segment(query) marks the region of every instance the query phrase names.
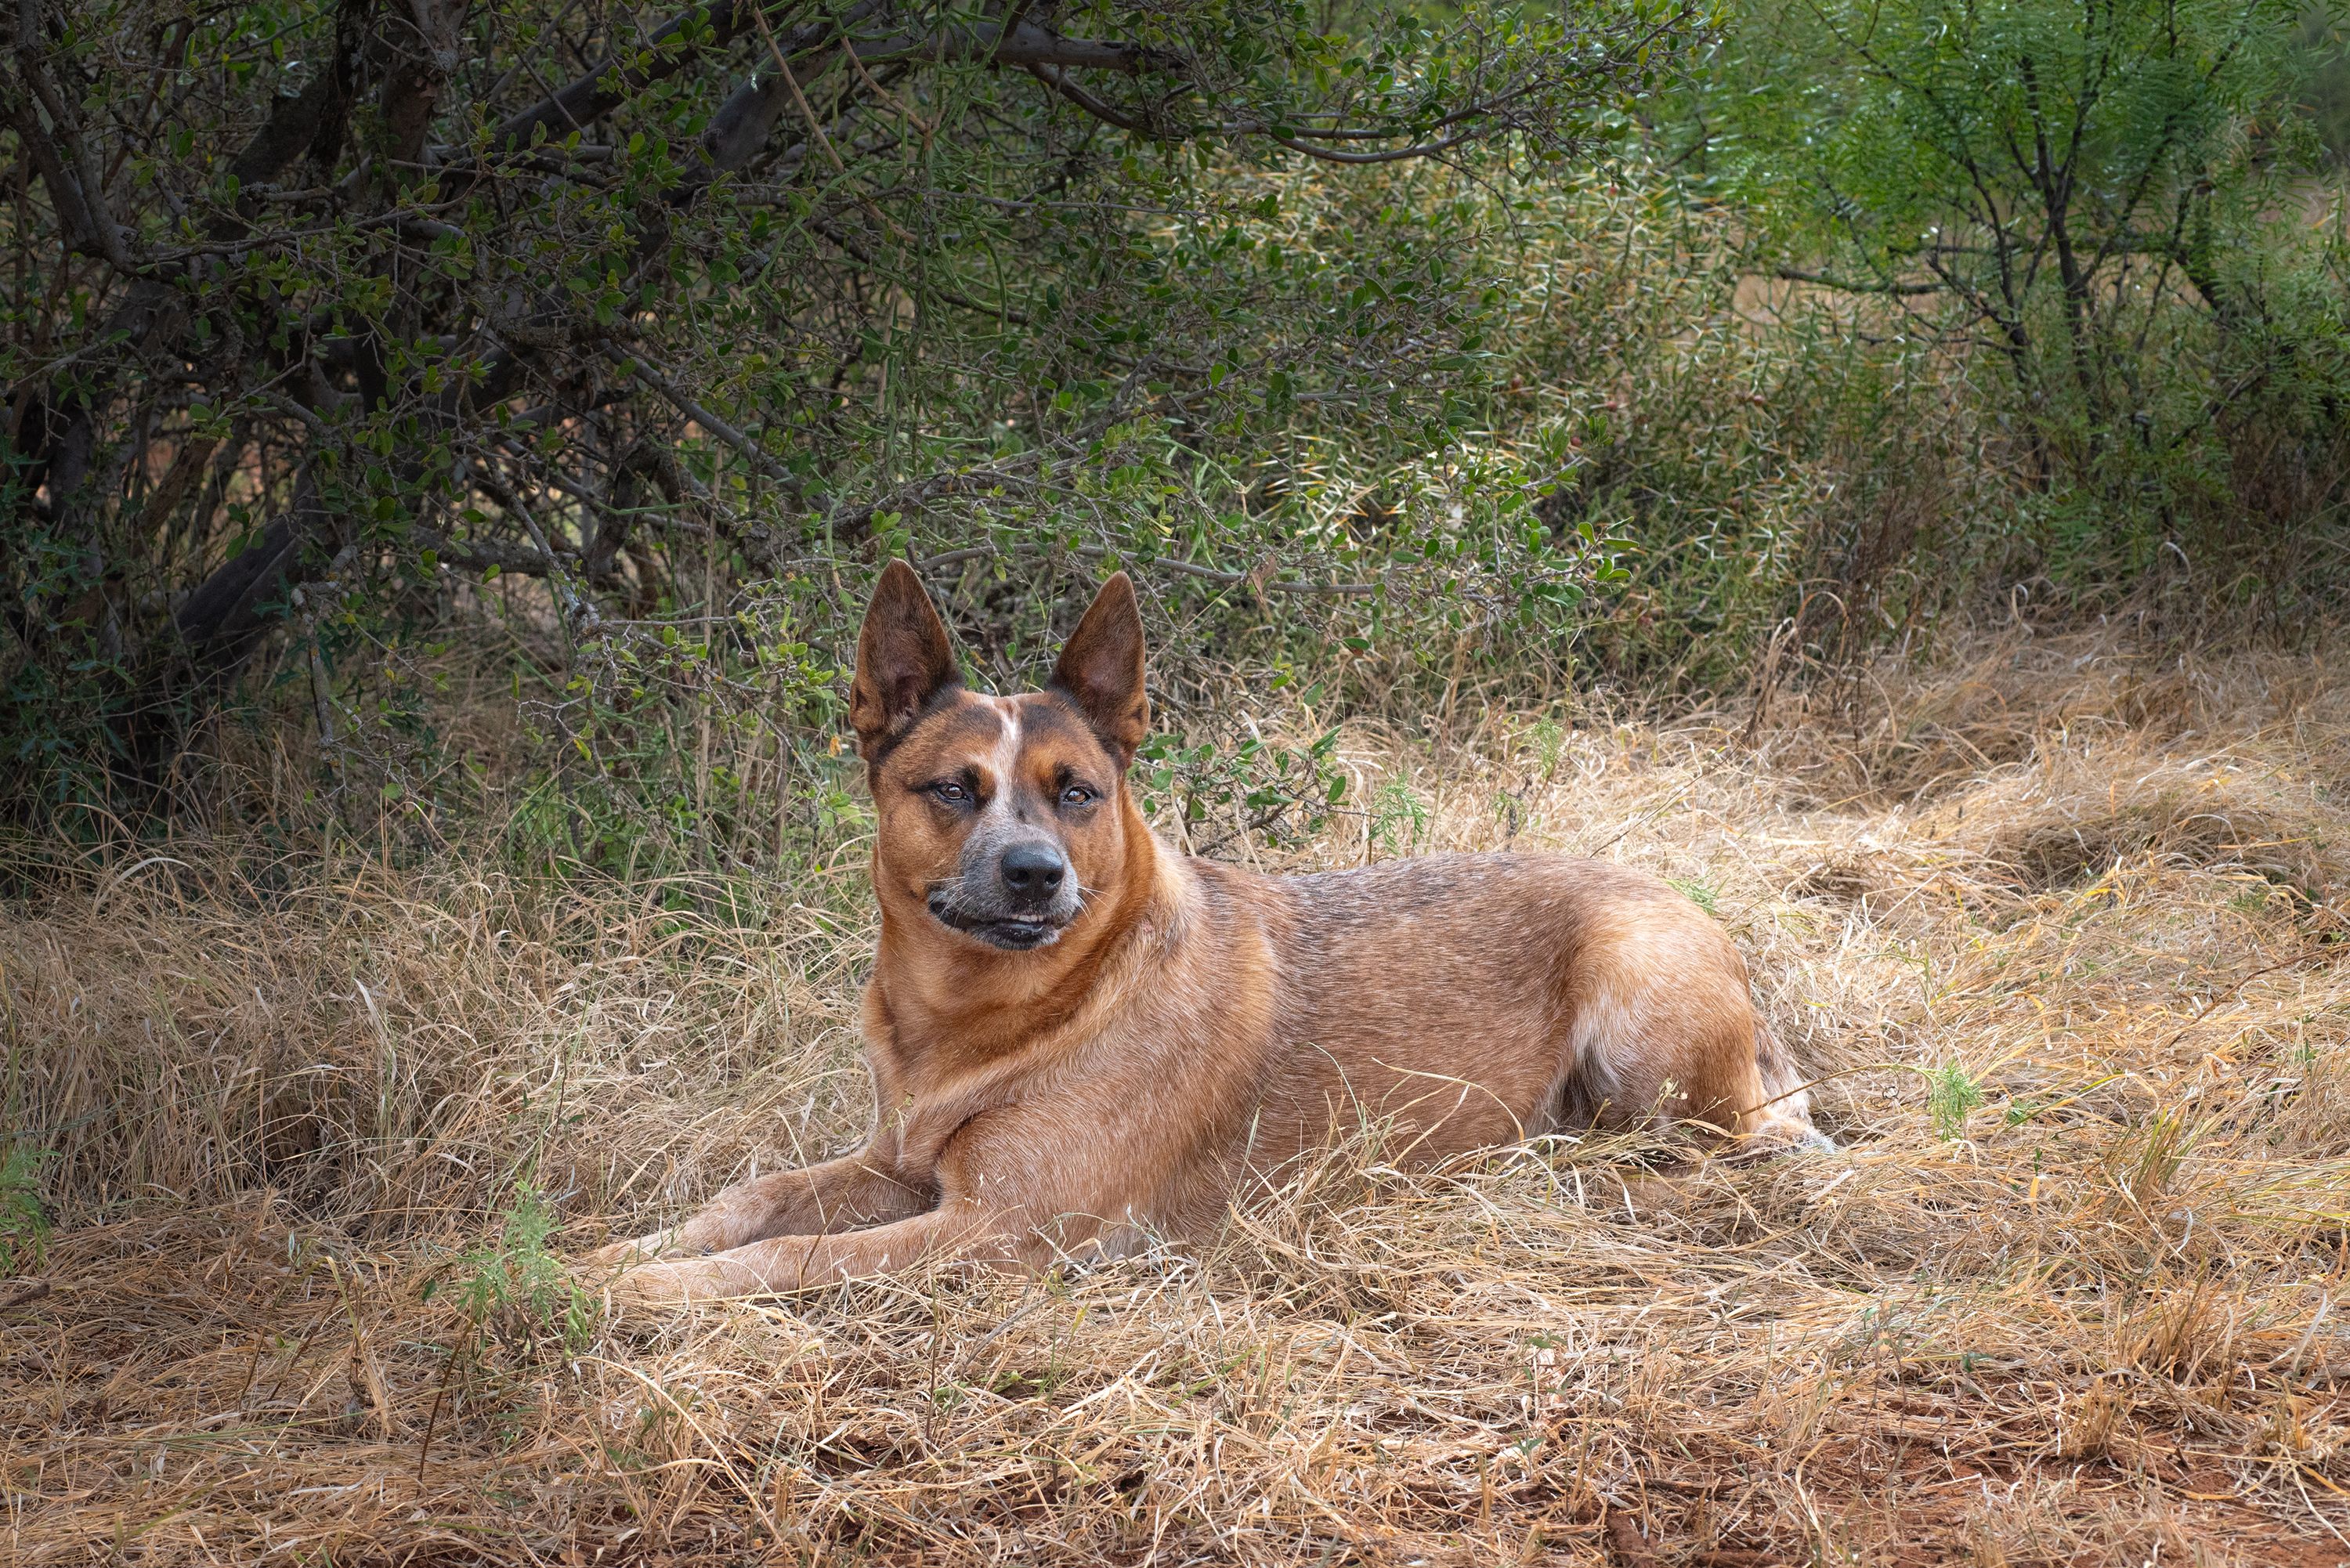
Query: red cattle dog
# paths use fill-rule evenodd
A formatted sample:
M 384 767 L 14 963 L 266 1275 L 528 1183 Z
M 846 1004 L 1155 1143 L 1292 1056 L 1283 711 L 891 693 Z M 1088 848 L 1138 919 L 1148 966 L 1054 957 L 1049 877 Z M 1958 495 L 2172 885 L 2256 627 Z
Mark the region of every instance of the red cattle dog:
M 963 688 L 945 628 L 911 569 L 898 562 L 882 576 L 860 635 L 850 710 L 879 820 L 871 871 L 882 923 L 862 1013 L 879 1126 L 858 1153 L 735 1185 L 676 1229 L 603 1249 L 590 1263 L 626 1266 L 613 1284 L 622 1299 L 663 1303 L 791 1291 L 948 1260 L 1026 1269 L 1211 1235 L 1232 1200 L 1347 1130 L 1377 1125 L 1403 1160 L 1423 1164 L 1560 1129 L 1689 1122 L 1718 1137 L 1818 1142 L 1794 1067 L 1756 1017 L 1742 958 L 1715 921 L 1657 877 L 1611 864 L 1539 854 L 1434 855 L 1339 872 L 1271 877 L 1173 852 L 1144 822 L 1125 776 L 1148 725 L 1143 632 L 1133 587 L 1122 573 L 1102 587 L 1042 691 L 997 698 Z

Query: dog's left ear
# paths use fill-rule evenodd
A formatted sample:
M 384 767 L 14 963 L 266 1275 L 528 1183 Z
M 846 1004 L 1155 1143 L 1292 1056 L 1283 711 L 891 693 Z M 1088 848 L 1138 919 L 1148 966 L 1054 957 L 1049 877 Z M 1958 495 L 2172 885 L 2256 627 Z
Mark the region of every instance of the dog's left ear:
M 1145 689 L 1144 637 L 1137 597 L 1128 576 L 1121 570 L 1105 583 L 1062 651 L 1050 684 L 1075 702 L 1098 737 L 1116 755 L 1121 769 L 1128 765 L 1147 732 L 1149 709 Z

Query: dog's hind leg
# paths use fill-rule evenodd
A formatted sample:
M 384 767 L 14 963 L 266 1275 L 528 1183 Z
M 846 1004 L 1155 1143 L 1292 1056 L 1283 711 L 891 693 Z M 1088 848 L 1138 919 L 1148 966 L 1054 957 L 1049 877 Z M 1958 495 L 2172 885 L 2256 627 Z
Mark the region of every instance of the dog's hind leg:
M 1658 912 L 1588 951 L 1576 983 L 1566 1076 L 1551 1099 L 1563 1115 L 1578 1108 L 1596 1125 L 1610 1127 L 1688 1124 L 1742 1138 L 1781 1142 L 1815 1141 L 1794 1065 L 1754 1014 L 1743 964 L 1725 937 L 1693 909 Z
M 905 1182 L 870 1149 L 811 1167 L 758 1177 L 725 1189 L 686 1221 L 675 1228 L 602 1247 L 582 1261 L 590 1268 L 655 1258 L 699 1257 L 779 1236 L 815 1236 L 884 1224 L 919 1214 L 937 1202 L 936 1190 Z
M 1812 1122 L 1807 1081 L 1804 1073 L 1770 1027 L 1758 1019 L 1755 1033 L 1755 1056 L 1762 1098 L 1752 1112 L 1742 1131 L 1751 1138 L 1797 1145 L 1831 1152 L 1838 1146 Z

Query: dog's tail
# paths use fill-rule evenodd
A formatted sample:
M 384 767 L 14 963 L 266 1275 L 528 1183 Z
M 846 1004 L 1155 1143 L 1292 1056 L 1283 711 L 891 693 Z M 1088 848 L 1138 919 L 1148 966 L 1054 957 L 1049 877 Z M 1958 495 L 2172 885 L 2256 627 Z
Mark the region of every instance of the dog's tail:
M 1764 1099 L 1750 1117 L 1745 1132 L 1749 1137 L 1832 1151 L 1837 1146 L 1813 1124 L 1806 1076 L 1770 1026 L 1758 1019 L 1755 1036 L 1756 1060 Z

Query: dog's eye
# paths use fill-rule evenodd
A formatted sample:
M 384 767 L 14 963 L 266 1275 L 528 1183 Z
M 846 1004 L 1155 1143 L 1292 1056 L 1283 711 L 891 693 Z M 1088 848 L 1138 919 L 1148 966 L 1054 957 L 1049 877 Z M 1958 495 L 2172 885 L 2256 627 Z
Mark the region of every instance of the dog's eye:
M 1080 784 L 1073 784 L 1064 788 L 1060 798 L 1063 805 L 1080 806 L 1091 804 L 1097 797 L 1094 790 Z
M 962 783 L 952 781 L 943 781 L 929 785 L 929 792 L 939 800 L 952 805 L 966 804 L 972 797 L 969 790 Z

